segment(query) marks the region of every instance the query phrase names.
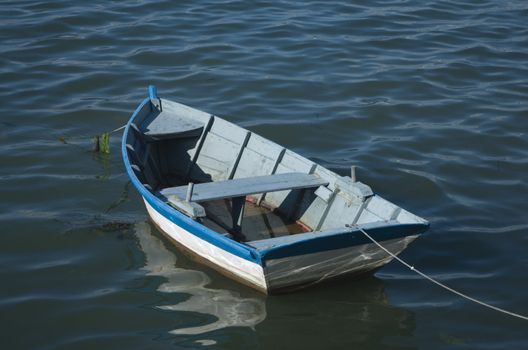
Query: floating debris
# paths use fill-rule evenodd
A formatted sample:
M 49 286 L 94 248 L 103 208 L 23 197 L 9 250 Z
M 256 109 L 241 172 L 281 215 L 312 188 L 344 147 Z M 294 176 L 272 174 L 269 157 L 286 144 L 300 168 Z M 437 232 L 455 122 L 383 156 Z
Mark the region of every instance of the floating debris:
M 124 187 L 124 188 L 120 196 L 117 200 L 110 204 L 108 208 L 104 212 L 107 213 L 121 204 L 128 200 L 131 186 L 132 185 L 131 181 L 128 181 Z
M 94 143 L 92 151 L 95 153 L 99 153 L 100 149 L 100 135 L 96 135 L 94 138 Z
M 126 222 L 115 221 L 111 221 L 101 225 L 101 229 L 104 231 L 109 232 L 126 230 L 131 229 L 134 225 L 134 223 Z

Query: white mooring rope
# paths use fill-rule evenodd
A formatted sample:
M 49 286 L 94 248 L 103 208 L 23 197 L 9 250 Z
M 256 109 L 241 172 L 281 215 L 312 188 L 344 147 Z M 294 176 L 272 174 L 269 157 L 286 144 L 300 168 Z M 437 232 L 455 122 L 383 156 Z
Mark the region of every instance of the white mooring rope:
M 117 132 L 125 128 L 126 126 L 126 124 L 122 126 L 111 131 L 110 134 L 116 132 Z
M 358 226 L 354 225 L 369 239 L 380 248 L 387 253 L 392 257 L 408 268 L 431 282 L 445 289 L 466 299 L 483 306 L 505 314 L 528 321 L 528 317 L 523 315 L 518 314 L 483 302 L 451 288 L 423 273 L 409 264 L 404 261 L 388 250 L 380 244 L 374 239 L 364 230 Z

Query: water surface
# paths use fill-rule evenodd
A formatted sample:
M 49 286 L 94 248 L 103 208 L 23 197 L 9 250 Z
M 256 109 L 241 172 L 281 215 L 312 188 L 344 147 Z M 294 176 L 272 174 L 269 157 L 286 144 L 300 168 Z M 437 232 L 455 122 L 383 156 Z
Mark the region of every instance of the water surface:
M 27 0 L 0 3 L 0 199 L 0 279 L 0 339 L 3 348 L 65 349 L 122 348 L 320 349 L 325 348 L 398 349 L 528 349 L 527 323 L 488 311 L 433 286 L 394 262 L 364 281 L 343 280 L 293 294 L 267 298 L 186 259 L 148 223 L 141 199 L 128 183 L 119 154 L 119 132 L 112 135 L 110 156 L 91 153 L 91 137 L 124 124 L 150 84 L 157 84 L 159 95 L 217 114 L 296 151 L 343 175 L 356 164 L 359 178 L 384 197 L 431 221 L 431 230 L 401 255 L 410 263 L 455 288 L 500 307 L 528 315 L 527 277 L 528 119 L 528 4 L 524 1 L 381 1 L 377 2 L 211 1 L 94 1 L 84 4 L 65 1 L 44 2 Z

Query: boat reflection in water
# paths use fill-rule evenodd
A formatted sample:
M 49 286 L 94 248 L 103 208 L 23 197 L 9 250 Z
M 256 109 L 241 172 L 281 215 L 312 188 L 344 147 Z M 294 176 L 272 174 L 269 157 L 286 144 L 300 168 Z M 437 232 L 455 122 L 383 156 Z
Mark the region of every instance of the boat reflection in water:
M 197 313 L 208 317 L 201 318 L 202 324 L 194 327 L 196 318 L 192 318 L 194 326 L 175 329 L 169 332 L 175 335 L 198 335 L 230 327 L 245 327 L 253 329 L 258 324 L 258 340 L 262 348 L 274 348 L 287 334 L 308 347 L 329 342 L 336 347 L 348 346 L 361 348 L 364 343 L 383 345 L 389 339 L 413 348 L 415 344 L 412 339 L 416 326 L 414 313 L 406 309 L 391 305 L 385 290 L 387 284 L 382 280 L 372 277 L 360 279 L 346 278 L 328 282 L 319 286 L 273 297 L 243 297 L 236 291 L 206 287 L 211 281 L 206 273 L 186 268 L 177 267 L 177 256 L 166 248 L 164 241 L 151 233 L 152 228 L 147 222 L 135 224 L 135 232 L 146 258 L 145 268 L 147 275 L 163 277 L 167 280 L 159 285 L 158 292 L 188 294 L 189 298 L 177 304 L 157 306 L 161 310 Z M 218 344 L 215 339 L 195 341 L 206 345 Z M 204 324 L 203 319 L 212 319 L 211 315 L 217 320 Z M 326 336 L 320 337 L 322 331 Z
M 157 307 L 163 310 L 193 312 L 214 316 L 217 320 L 209 324 L 173 330 L 169 333 L 180 335 L 196 335 L 228 327 L 253 327 L 263 321 L 266 317 L 266 308 L 264 299 L 242 297 L 238 292 L 222 289 L 215 289 L 206 287 L 210 282 L 210 278 L 203 272 L 190 269 L 180 268 L 176 266 L 177 257 L 165 247 L 163 241 L 152 234 L 150 225 L 144 221 L 135 225 L 135 232 L 141 248 L 145 255 L 146 259 L 145 269 L 149 275 L 166 277 L 167 281 L 158 286 L 158 291 L 166 293 L 181 293 L 190 294 L 189 299 L 174 305 L 165 305 Z
M 265 337 L 259 335 L 259 346 L 263 349 L 288 348 L 287 340 L 277 344 L 288 333 L 288 339 L 295 339 L 296 348 L 325 349 L 387 349 L 413 349 L 418 348 L 415 337 L 416 325 L 416 317 L 412 311 L 391 304 L 392 292 L 388 295 L 386 289 L 387 283 L 375 277 L 367 277 L 359 279 L 347 278 L 330 281 L 295 293 L 267 298 L 267 319 L 258 326 L 258 335 L 265 334 Z M 398 292 L 397 287 L 395 293 L 413 294 L 406 288 Z

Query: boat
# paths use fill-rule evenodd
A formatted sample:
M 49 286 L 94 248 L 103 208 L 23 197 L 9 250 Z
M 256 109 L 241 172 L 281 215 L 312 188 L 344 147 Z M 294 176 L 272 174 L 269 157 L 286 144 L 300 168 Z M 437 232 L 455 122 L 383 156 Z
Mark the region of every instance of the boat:
M 372 273 L 392 260 L 392 256 L 371 241 L 363 232 L 394 254 L 398 254 L 429 227 L 427 221 L 382 198 L 367 185 L 357 180 L 354 172 L 347 176 L 341 176 L 310 160 L 265 138 L 215 115 L 158 96 L 156 87 L 150 85 L 148 95 L 136 108 L 126 126 L 122 140 L 122 157 L 130 180 L 141 196 L 153 224 L 178 247 L 201 263 L 208 265 L 227 276 L 266 294 L 289 291 L 341 276 L 354 276 Z

